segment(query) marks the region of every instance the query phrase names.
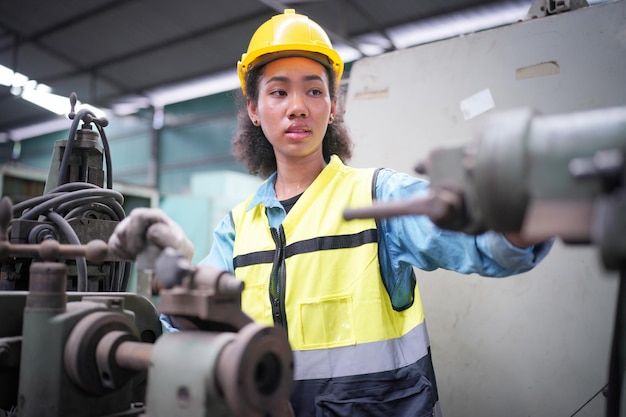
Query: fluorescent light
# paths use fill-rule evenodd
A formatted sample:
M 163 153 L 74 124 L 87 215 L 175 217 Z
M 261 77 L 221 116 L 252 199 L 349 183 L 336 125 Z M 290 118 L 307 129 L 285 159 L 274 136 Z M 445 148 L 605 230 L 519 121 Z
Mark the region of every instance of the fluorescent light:
M 150 107 L 151 103 L 149 98 L 141 96 L 129 96 L 121 98 L 118 102 L 112 104 L 112 111 L 115 115 L 120 116 L 126 116 L 137 113 L 139 110 Z
M 64 131 L 69 129 L 71 125 L 71 120 L 66 117 L 58 117 L 56 119 L 20 128 L 10 130 L 4 135 L 0 132 L 0 143 L 4 140 L 10 139 L 14 141 L 18 141 L 51 133 Z M 78 102 L 76 107 L 76 111 L 87 109 L 91 111 L 99 118 L 106 115 L 104 111 L 91 105 Z M 69 113 L 70 106 L 68 98 L 62 97 L 65 103 L 64 105 L 67 109 L 66 113 Z
M 13 84 L 12 83 L 14 71 L 11 69 L 2 65 L 0 65 L 0 83 L 1 85 L 10 86 Z
M 58 95 L 41 91 L 36 89 L 32 89 L 23 89 L 21 96 L 22 98 L 47 110 L 60 115 L 65 115 L 69 113 L 70 109 L 70 103 L 68 98 Z
M 18 72 L 14 72 L 12 77 L 10 87 L 11 85 L 10 93 L 13 95 L 19 96 L 23 89 L 24 85 L 26 85 L 29 80 L 27 76 Z
M 51 93 L 52 91 L 51 87 L 48 86 L 48 85 L 40 83 L 35 86 L 36 90 L 46 93 Z
M 48 85 L 40 83 L 23 74 L 14 71 L 7 67 L 0 65 L 0 84 L 11 87 L 10 93 L 32 103 L 58 115 L 67 115 L 71 109 L 69 98 L 52 93 L 52 89 Z M 88 104 L 79 102 L 77 104 L 77 110 L 86 108 L 93 112 L 97 118 L 106 116 L 104 111 Z
M 379 55 L 385 52 L 385 48 L 381 46 L 376 44 L 368 43 L 359 43 L 359 49 L 367 56 L 374 56 Z
M 362 57 L 364 55 L 360 51 L 350 46 L 343 44 L 338 43 L 333 45 L 334 48 L 339 54 L 344 61 L 345 62 L 351 62 L 356 60 Z
M 34 90 L 38 85 L 37 81 L 28 79 L 27 80 L 22 86 L 23 89 L 26 90 Z M 44 91 L 43 89 L 39 89 L 39 91 Z
M 388 50 L 393 49 L 394 45 L 392 45 L 390 40 L 381 34 L 377 33 L 368 33 L 370 34 L 361 35 L 354 39 L 358 46 L 359 50 L 363 52 L 367 56 L 374 56 L 382 54 Z
M 22 87 L 28 82 L 29 78 L 25 75 L 21 73 L 17 72 L 14 72 L 13 75 L 11 85 L 14 87 Z
M 405 48 L 421 44 L 492 28 L 515 22 L 524 18 L 528 10 L 528 4 L 524 2 L 511 2 L 498 5 L 482 7 L 463 12 L 454 13 L 444 17 L 422 20 L 417 22 L 388 29 L 386 32 L 398 48 Z

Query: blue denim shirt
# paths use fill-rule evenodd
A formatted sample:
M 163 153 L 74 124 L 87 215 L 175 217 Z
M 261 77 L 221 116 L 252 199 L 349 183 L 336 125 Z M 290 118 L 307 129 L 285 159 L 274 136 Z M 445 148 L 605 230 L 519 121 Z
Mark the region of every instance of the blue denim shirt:
M 426 271 L 442 268 L 465 274 L 476 273 L 483 276 L 502 277 L 520 273 L 530 270 L 547 255 L 552 245 L 552 240 L 533 247 L 521 249 L 514 246 L 501 234 L 490 231 L 477 236 L 442 229 L 433 224 L 427 216 L 410 215 L 380 220 L 379 241 L 379 259 L 385 285 L 389 292 L 394 308 L 403 309 L 412 303 L 414 288 L 413 266 Z M 428 194 L 429 183 L 421 179 L 389 169 L 382 169 L 379 173 L 376 184 L 376 197 L 378 201 L 401 200 Z M 233 248 L 235 232 L 231 217 L 227 215 L 216 227 L 211 251 L 200 263 L 233 272 Z M 276 172 L 260 186 L 248 207 L 260 204 L 265 205 L 270 227 L 278 227 L 286 217 L 286 212 L 276 197 L 274 186 L 276 177 Z

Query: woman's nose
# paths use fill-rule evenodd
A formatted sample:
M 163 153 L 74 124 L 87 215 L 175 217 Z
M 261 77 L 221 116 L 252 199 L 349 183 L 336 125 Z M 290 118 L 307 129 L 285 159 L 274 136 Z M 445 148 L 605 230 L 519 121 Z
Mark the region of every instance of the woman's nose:
M 289 116 L 290 118 L 303 117 L 308 116 L 308 111 L 305 102 L 304 97 L 300 94 L 293 94 L 291 97 Z

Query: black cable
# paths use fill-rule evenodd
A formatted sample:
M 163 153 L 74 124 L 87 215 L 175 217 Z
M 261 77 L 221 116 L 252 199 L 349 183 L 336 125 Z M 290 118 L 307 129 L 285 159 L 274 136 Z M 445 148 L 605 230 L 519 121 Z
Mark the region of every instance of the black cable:
M 56 211 L 63 214 L 67 213 L 73 209 L 87 206 L 88 207 L 93 204 L 101 203 L 105 203 L 107 200 L 98 195 L 94 195 L 92 196 L 86 196 L 79 199 L 73 199 L 63 202 L 57 206 Z M 116 220 L 125 217 L 122 215 L 123 211 L 120 206 L 113 204 L 108 208 L 110 208 Z
M 577 414 L 585 407 L 596 397 L 601 393 L 607 388 L 608 384 L 606 384 L 590 398 L 569 417 L 573 417 Z
M 75 232 L 65 219 L 57 213 L 53 211 L 49 211 L 46 216 L 48 218 L 59 227 L 59 228 L 64 234 L 70 244 L 80 245 L 81 243 Z M 75 258 L 77 269 L 77 291 L 82 292 L 86 291 L 88 284 L 88 279 L 86 259 L 83 255 Z
M 60 195 L 63 193 L 52 193 L 50 194 L 46 194 L 26 200 L 16 204 L 12 206 L 13 215 L 19 217 L 23 211 L 31 208 Z
M 19 215 L 23 211 L 38 205 L 55 197 L 62 195 L 67 192 L 86 189 L 101 190 L 101 187 L 88 183 L 71 182 L 73 183 L 67 183 L 56 187 L 48 191 L 47 193 L 40 196 L 34 197 L 19 203 L 13 205 L 13 215 Z
M 104 217 L 108 217 L 113 221 L 119 221 L 126 217 L 122 204 L 124 200 L 123 195 L 113 190 L 104 189 L 93 184 L 72 182 L 60 185 L 41 196 L 35 197 L 13 206 L 14 217 L 26 220 L 36 220 L 41 216 L 47 218 L 55 224 L 66 237 L 69 243 L 80 245 L 80 240 L 70 225 L 69 220 L 82 217 L 81 215 L 90 210 L 96 212 Z M 121 261 L 113 262 L 109 283 L 105 283 L 103 289 L 109 289 L 115 291 L 122 291 L 126 288 L 130 273 Z M 87 263 L 84 257 L 76 258 L 78 280 L 77 283 L 78 291 L 84 291 L 88 289 L 88 278 Z
M 102 188 L 94 184 L 83 182 L 69 182 L 71 183 L 66 183 L 58 186 L 48 191 L 48 193 L 63 192 L 73 191 L 77 190 L 90 188 L 91 189 L 100 189 Z
M 97 129 L 100 135 L 105 153 L 106 172 L 107 188 L 112 190 L 113 175 L 112 168 L 112 164 L 110 154 L 109 144 L 103 127 L 96 123 Z
M 78 128 L 78 124 L 85 115 L 89 114 L 95 118 L 95 115 L 89 110 L 84 109 L 76 113 L 72 122 L 69 132 L 64 152 L 61 163 L 59 168 L 57 180 L 57 185 L 60 185 L 66 183 L 67 170 L 69 163 L 71 152 Z
M 56 203 L 78 198 L 91 196 L 112 197 L 120 207 L 123 202 L 123 196 L 119 193 L 112 190 L 106 190 L 99 188 L 95 189 L 77 190 L 70 193 L 57 193 L 47 194 L 21 203 L 13 207 L 14 214 L 29 208 L 28 213 L 37 208 L 39 213 L 52 205 L 53 207 Z M 30 217 L 37 216 L 30 213 Z M 42 206 L 47 207 L 42 209 Z M 22 214 L 26 215 L 27 213 Z
M 83 215 L 89 211 L 95 211 L 104 214 L 108 219 L 106 220 L 113 220 L 117 221 L 121 220 L 116 212 L 109 206 L 99 201 L 96 203 L 92 203 L 87 206 L 83 205 L 75 208 L 67 212 L 64 217 L 68 220 L 74 218 L 83 217 L 87 217 Z
M 78 190 L 71 193 L 63 194 L 46 201 L 32 208 L 23 214 L 22 218 L 32 220 L 57 206 L 62 203 L 76 199 L 94 197 L 111 197 L 119 203 L 120 207 L 124 200 L 122 194 L 114 190 L 96 189 L 90 190 Z M 123 208 L 119 213 L 123 215 Z

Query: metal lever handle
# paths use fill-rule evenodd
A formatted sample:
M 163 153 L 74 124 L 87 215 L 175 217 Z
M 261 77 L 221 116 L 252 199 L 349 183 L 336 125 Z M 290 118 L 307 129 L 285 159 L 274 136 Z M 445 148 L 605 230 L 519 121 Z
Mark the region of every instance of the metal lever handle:
M 62 244 L 55 240 L 47 240 L 39 244 L 12 244 L 6 241 L 0 241 L 0 260 L 5 259 L 10 256 L 14 256 L 18 257 L 23 256 L 38 256 L 47 261 L 53 261 L 57 259 L 71 259 L 79 256 L 83 256 L 89 261 L 95 263 L 100 263 L 104 261 L 108 255 L 108 247 L 107 243 L 101 240 L 93 240 L 84 245 Z
M 387 218 L 405 215 L 427 215 L 433 222 L 438 223 L 449 221 L 454 217 L 461 214 L 463 205 L 462 198 L 458 193 L 443 189 L 433 190 L 427 197 L 420 197 L 401 201 L 397 201 L 374 203 L 371 207 L 353 208 L 345 209 L 343 213 L 344 219 L 348 220 L 370 218 L 378 219 Z

